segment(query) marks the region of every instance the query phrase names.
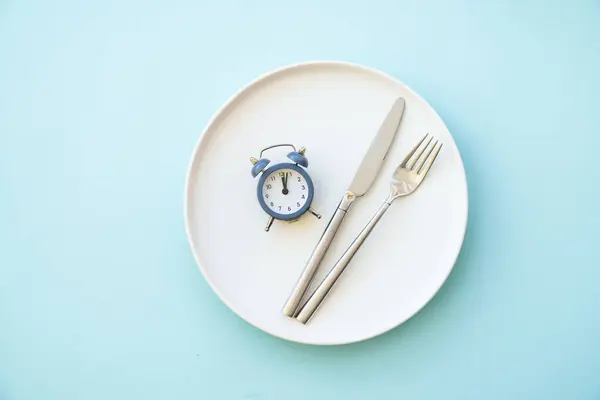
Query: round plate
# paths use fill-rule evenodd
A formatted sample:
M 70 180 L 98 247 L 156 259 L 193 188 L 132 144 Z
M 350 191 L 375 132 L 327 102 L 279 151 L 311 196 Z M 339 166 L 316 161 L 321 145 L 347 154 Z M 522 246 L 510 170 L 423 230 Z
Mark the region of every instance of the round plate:
M 189 165 L 185 197 L 186 230 L 197 264 L 209 284 L 226 305 L 247 322 L 272 335 L 292 341 L 319 345 L 357 342 L 384 333 L 409 319 L 431 299 L 449 275 L 461 248 L 467 223 L 468 201 L 466 178 L 460 154 L 446 126 L 430 105 L 404 84 L 381 72 L 353 64 L 336 62 L 313 62 L 289 66 L 264 75 L 232 97 L 215 115 L 200 138 Z M 444 142 L 443 149 L 423 184 L 414 194 L 395 201 L 358 252 L 323 304 L 306 326 L 281 314 L 283 306 L 393 101 L 399 95 L 406 99 L 406 108 L 398 133 L 376 180 L 366 194 L 352 205 L 313 281 L 313 289 L 387 196 L 392 173 L 408 151 L 428 132 Z M 268 217 L 258 203 L 255 195 L 259 177 L 252 179 L 250 157 L 257 157 L 263 148 L 279 143 L 288 143 L 307 148 L 308 172 L 313 179 L 315 192 L 312 207 L 324 215 L 320 220 L 308 212 L 294 223 L 275 221 L 269 233 L 264 231 Z M 271 163 L 286 162 L 286 147 L 265 152 Z

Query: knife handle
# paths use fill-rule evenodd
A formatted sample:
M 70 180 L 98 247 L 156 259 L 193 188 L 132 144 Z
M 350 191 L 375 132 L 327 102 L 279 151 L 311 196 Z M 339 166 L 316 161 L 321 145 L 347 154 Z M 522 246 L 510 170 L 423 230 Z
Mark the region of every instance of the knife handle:
M 334 237 L 344 218 L 350 206 L 356 198 L 355 194 L 351 192 L 346 192 L 340 202 L 324 231 L 305 266 L 305 267 L 286 303 L 283 309 L 283 313 L 289 317 L 294 317 L 300 305 L 301 300 L 308 289 L 313 278 Z
M 320 284 L 301 309 L 296 314 L 295 318 L 305 325 L 311 318 L 323 302 L 354 256 L 388 208 L 393 200 L 393 198 L 385 201 L 375 214 L 339 259 L 322 282 Z

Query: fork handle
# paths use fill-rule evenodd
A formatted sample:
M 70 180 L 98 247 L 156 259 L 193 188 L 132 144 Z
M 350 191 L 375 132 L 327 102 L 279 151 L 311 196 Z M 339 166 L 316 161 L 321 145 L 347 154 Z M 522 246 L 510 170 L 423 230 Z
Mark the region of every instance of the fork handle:
M 350 206 L 356 198 L 355 194 L 351 192 L 346 192 L 340 202 L 306 264 L 304 269 L 288 299 L 283 309 L 283 313 L 290 318 L 296 315 L 302 299 L 307 291 L 316 272 L 343 220 Z
M 296 317 L 296 319 L 304 324 L 306 324 L 317 310 L 331 290 L 334 285 L 361 246 L 377 223 L 379 221 L 391 204 L 392 199 L 387 199 L 381 206 L 339 259 L 335 265 L 301 309 Z

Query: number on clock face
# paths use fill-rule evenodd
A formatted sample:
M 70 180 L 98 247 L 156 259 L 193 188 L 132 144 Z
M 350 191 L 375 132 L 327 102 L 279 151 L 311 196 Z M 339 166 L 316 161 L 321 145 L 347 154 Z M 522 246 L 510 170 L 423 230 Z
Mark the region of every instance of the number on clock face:
M 284 168 L 272 172 L 265 180 L 262 189 L 262 195 L 267 206 L 272 210 L 278 213 L 287 215 L 295 213 L 305 205 L 309 197 L 309 191 L 307 182 L 301 174 L 294 170 Z

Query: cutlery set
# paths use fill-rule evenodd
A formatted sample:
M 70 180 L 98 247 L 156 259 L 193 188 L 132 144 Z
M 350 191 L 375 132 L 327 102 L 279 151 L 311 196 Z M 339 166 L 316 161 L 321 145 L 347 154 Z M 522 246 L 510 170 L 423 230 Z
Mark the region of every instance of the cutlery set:
M 397 167 L 392 176 L 389 195 L 377 211 L 348 247 L 312 294 L 307 296 L 308 289 L 324 257 L 352 204 L 368 191 L 379 172 L 398 130 L 405 108 L 405 99 L 396 99 L 369 147 L 353 178 L 319 240 L 283 308 L 283 314 L 304 324 L 308 323 L 326 298 L 352 259 L 386 211 L 397 198 L 411 195 L 424 180 L 442 148 L 442 143 L 428 133 L 420 140 Z

